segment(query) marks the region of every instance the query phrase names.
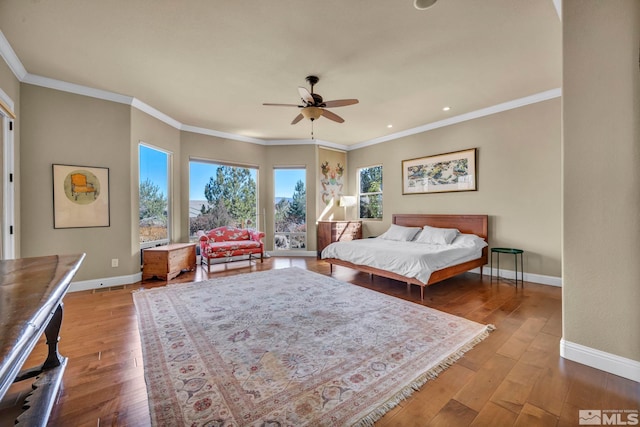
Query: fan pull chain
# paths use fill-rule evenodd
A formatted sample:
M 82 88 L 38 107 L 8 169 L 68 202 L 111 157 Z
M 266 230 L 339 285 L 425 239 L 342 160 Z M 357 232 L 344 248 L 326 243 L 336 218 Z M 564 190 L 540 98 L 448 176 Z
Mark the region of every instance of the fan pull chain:
M 311 136 L 312 138 L 310 139 L 314 140 L 314 122 L 312 119 L 311 124 L 312 127 L 311 132 Z

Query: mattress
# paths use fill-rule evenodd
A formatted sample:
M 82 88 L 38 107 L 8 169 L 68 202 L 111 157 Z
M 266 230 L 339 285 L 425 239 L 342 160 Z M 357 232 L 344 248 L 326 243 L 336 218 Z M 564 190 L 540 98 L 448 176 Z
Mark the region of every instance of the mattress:
M 483 247 L 487 246 L 483 239 L 476 236 L 472 238 L 463 238 L 459 236 L 449 245 L 442 245 L 419 243 L 411 241 L 397 241 L 378 238 L 361 239 L 342 242 L 335 242 L 325 247 L 321 254 L 321 259 L 334 258 L 359 265 L 363 265 L 395 273 L 410 278 L 414 278 L 426 284 L 434 271 L 476 259 L 481 257 Z

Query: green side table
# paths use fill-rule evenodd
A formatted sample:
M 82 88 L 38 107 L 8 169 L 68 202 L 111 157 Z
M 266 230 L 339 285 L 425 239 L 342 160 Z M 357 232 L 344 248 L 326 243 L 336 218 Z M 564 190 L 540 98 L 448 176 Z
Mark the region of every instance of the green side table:
M 496 253 L 497 261 L 497 272 L 496 276 L 499 281 L 499 257 L 501 253 L 506 254 L 513 254 L 515 257 L 515 284 L 517 288 L 518 282 L 518 255 L 520 255 L 520 261 L 521 265 L 520 274 L 520 282 L 523 287 L 523 250 L 514 248 L 491 248 L 490 271 L 490 282 L 493 278 L 492 270 L 493 272 L 493 254 Z

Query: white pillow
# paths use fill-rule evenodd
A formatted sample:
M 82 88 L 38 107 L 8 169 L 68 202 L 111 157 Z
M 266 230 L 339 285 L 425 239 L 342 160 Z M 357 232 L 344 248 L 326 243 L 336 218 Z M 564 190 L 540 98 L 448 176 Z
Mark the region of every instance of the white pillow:
M 440 245 L 450 245 L 459 233 L 459 230 L 455 229 L 451 229 L 431 227 L 425 225 L 422 231 L 418 237 L 415 241 L 419 243 L 435 244 Z
M 395 224 L 391 224 L 389 228 L 386 232 L 379 236 L 379 238 L 388 240 L 401 241 L 411 241 L 420 230 L 421 232 L 421 228 L 417 227 L 410 227 L 400 226 Z
M 459 234 L 452 243 L 453 245 L 461 247 L 471 247 L 481 249 L 488 245 L 486 241 L 482 238 L 474 234 Z

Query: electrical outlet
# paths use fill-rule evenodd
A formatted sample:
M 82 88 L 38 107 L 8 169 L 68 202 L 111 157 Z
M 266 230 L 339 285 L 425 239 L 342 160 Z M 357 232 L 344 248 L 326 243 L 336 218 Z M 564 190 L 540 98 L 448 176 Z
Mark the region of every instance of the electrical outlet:
M 118 267 L 119 263 L 119 260 L 116 258 L 111 260 L 111 266 L 114 267 Z

